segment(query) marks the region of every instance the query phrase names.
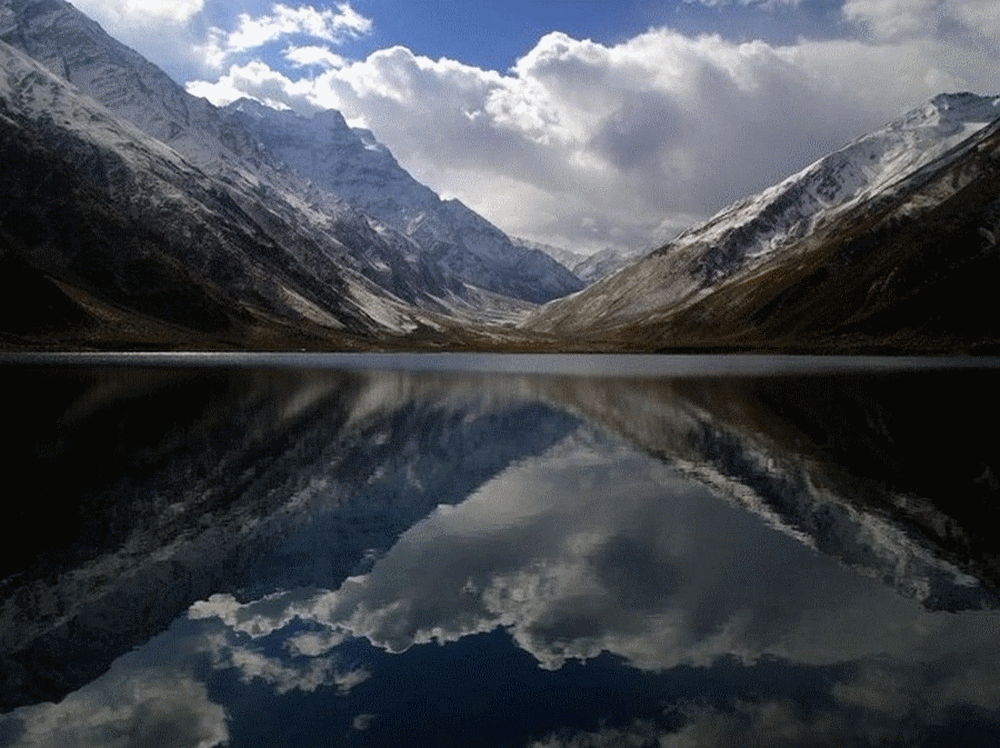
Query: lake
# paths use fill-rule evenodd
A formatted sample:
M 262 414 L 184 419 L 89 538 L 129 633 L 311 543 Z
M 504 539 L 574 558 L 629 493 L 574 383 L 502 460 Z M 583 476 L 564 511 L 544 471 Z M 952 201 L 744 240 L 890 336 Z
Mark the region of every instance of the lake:
M 290 355 L 5 356 L 0 364 L 5 406 L 8 531 L 0 569 L 0 746 L 609 746 L 1000 745 L 1000 546 L 994 513 L 1000 497 L 1000 361 L 984 360 L 706 356 Z

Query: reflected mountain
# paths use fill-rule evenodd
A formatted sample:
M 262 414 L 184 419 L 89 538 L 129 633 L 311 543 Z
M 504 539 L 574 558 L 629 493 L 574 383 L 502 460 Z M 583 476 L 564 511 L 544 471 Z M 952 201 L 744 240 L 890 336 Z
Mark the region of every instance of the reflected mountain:
M 8 392 L 21 393 L 9 424 L 22 437 L 9 453 L 9 485 L 32 487 L 12 517 L 25 542 L 4 559 L 0 616 L 3 710 L 60 699 L 63 713 L 88 713 L 90 681 L 126 700 L 119 682 L 170 688 L 203 705 L 205 735 L 221 740 L 214 703 L 259 699 L 262 687 L 294 699 L 320 699 L 353 738 L 387 746 L 417 718 L 398 699 L 430 699 L 441 724 L 452 701 L 476 714 L 508 697 L 458 664 L 480 656 L 484 672 L 503 663 L 525 695 L 508 706 L 523 724 L 507 744 L 587 745 L 630 740 L 641 746 L 666 730 L 678 740 L 766 729 L 769 716 L 807 732 L 829 716 L 821 702 L 794 705 L 799 686 L 845 708 L 869 710 L 901 678 L 945 697 L 919 724 L 946 724 L 970 687 L 957 662 L 991 683 L 989 657 L 974 665 L 975 653 L 998 648 L 991 610 L 1000 607 L 997 543 L 988 531 L 1000 464 L 981 427 L 998 416 L 990 370 L 796 376 L 629 378 L 308 369 L 6 367 L 0 370 Z M 582 677 L 605 699 L 575 696 L 578 714 L 551 689 Z M 726 689 L 752 671 L 754 683 L 771 683 L 772 703 Z M 178 675 L 165 651 L 197 652 L 199 678 Z M 415 674 L 438 667 L 459 667 L 455 690 Z M 634 690 L 649 690 L 642 718 L 624 708 Z M 708 695 L 676 712 L 663 708 L 692 690 Z M 900 687 L 896 709 L 916 709 L 918 695 Z M 651 677 L 640 685 L 616 670 L 622 663 Z M 980 693 L 982 710 L 996 709 L 991 686 Z M 869 737 L 888 727 L 862 721 Z
M 469 392 L 442 389 L 433 377 L 416 380 L 397 374 L 367 375 L 237 370 L 36 370 L 4 368 L 7 391 L 21 393 L 24 410 L 11 416 L 11 428 L 23 437 L 9 456 L 10 485 L 30 486 L 33 496 L 17 505 L 12 519 L 25 540 L 19 549 L 8 548 L 0 594 L 0 645 L 9 655 L 2 670 L 2 708 L 59 697 L 100 674 L 114 658 L 163 629 L 192 603 L 216 592 L 310 585 L 334 586 L 439 503 L 455 502 L 514 460 L 542 452 L 578 426 L 575 420 L 516 392 L 480 403 L 475 378 L 464 383 Z

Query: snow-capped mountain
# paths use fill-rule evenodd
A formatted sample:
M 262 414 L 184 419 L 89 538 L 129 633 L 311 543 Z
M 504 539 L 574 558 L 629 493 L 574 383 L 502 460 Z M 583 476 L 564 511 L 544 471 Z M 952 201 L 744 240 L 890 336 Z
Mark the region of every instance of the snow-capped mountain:
M 905 198 L 898 192 L 906 186 L 919 193 L 932 171 L 956 168 L 956 158 L 975 161 L 973 142 L 1000 114 L 1000 98 L 961 94 L 941 94 L 925 105 L 882 128 L 821 159 L 777 185 L 725 209 L 705 223 L 684 232 L 659 250 L 575 295 L 551 303 L 524 324 L 536 330 L 614 338 L 631 326 L 649 323 L 653 314 L 657 324 L 681 318 L 692 305 L 712 298 L 721 289 L 738 283 L 747 297 L 753 288 L 766 294 L 758 278 L 767 269 L 804 267 L 823 255 L 818 235 L 833 237 L 850 228 L 857 229 L 860 212 L 890 194 L 911 206 L 896 217 L 910 221 L 928 218 L 927 207 L 940 204 L 956 193 L 960 187 L 948 188 L 943 177 L 937 191 L 924 191 L 919 198 Z M 730 313 L 734 332 L 747 318 Z M 681 344 L 704 344 L 709 340 L 679 340 Z M 996 199 L 995 189 L 985 182 L 982 186 Z
M 0 41 L 0 112 L 0 144 L 6 171 L 0 185 L 0 258 L 4 265 L 6 290 L 23 303 L 20 314 L 31 319 L 34 288 L 43 288 L 52 299 L 63 293 L 83 310 L 87 324 L 134 325 L 169 336 L 162 326 L 215 335 L 237 344 L 272 344 L 283 337 L 336 337 L 342 333 L 370 336 L 418 326 L 410 306 L 391 296 L 350 266 L 358 263 L 358 249 L 376 255 L 393 249 L 367 240 L 377 232 L 345 211 L 346 220 L 339 221 L 248 180 L 235 181 L 208 174 L 170 147 L 123 120 L 27 56 Z M 354 250 L 337 239 L 345 229 L 354 227 Z
M 517 238 L 518 243 L 544 252 L 566 267 L 585 284 L 589 284 L 604 277 L 653 251 L 653 247 L 640 248 L 608 247 L 588 255 L 552 245 Z
M 585 283 L 589 284 L 601 279 L 637 260 L 649 253 L 652 249 L 631 249 L 615 247 L 608 247 L 584 258 L 571 267 L 573 273 Z
M 316 257 L 307 260 L 301 254 L 270 260 L 295 265 L 315 281 L 332 284 L 329 292 L 340 300 L 344 284 L 351 289 L 344 304 L 357 306 L 353 322 L 340 319 L 342 301 L 329 305 L 292 284 L 284 288 L 295 300 L 290 307 L 315 306 L 309 313 L 323 325 L 369 335 L 408 333 L 420 327 L 415 318 L 437 320 L 458 308 L 466 318 L 472 306 L 486 298 L 479 289 L 533 301 L 547 300 L 579 287 L 569 272 L 542 256 L 514 246 L 500 231 L 463 207 L 442 202 L 427 188 L 415 182 L 370 135 L 355 133 L 344 125 L 342 142 L 321 139 L 333 159 L 344 146 L 344 166 L 361 170 L 343 183 L 353 182 L 353 197 L 361 198 L 365 178 L 376 179 L 368 193 L 375 194 L 387 186 L 385 171 L 371 170 L 369 162 L 352 160 L 350 149 L 359 143 L 362 151 L 385 161 L 395 182 L 426 203 L 436 205 L 441 216 L 459 215 L 464 223 L 451 227 L 452 233 L 470 238 L 462 244 L 439 241 L 432 247 L 372 217 L 331 192 L 314 174 L 301 175 L 284 162 L 293 161 L 286 149 L 281 159 L 270 152 L 243 120 L 187 93 L 154 65 L 105 34 L 100 27 L 63 0 L 0 0 L 0 38 L 71 85 L 58 95 L 65 104 L 75 97 L 82 101 L 65 105 L 54 122 L 88 138 L 88 133 L 74 118 L 93 108 L 83 100 L 89 97 L 106 109 L 97 119 L 119 119 L 147 138 L 143 145 L 122 147 L 157 150 L 156 140 L 182 159 L 189 168 L 215 182 L 212 189 L 222 193 L 265 234 L 281 233 L 281 254 L 297 244 L 314 246 Z M 14 112 L 26 100 L 22 93 L 6 100 Z M 493 244 L 471 241 L 477 232 L 489 234 Z M 344 123 L 340 116 L 331 112 L 317 121 Z M 23 251 L 18 262 L 37 265 L 38 256 L 26 260 Z M 302 315 L 279 312 L 285 323 Z M 116 291 L 105 299 L 125 303 Z M 21 81 L 25 87 L 38 76 L 30 74 Z M 50 292 L 55 302 L 61 305 L 60 292 Z M 174 191 L 184 192 L 185 184 L 173 184 Z M 432 329 L 441 330 L 441 322 L 430 321 Z M 416 224 L 433 223 L 426 216 Z M 260 249 L 247 250 L 252 259 Z M 4 55 L 15 68 L 14 56 Z M 505 307 L 498 299 L 491 306 Z M 88 283 L 92 292 L 100 284 Z
M 573 265 L 576 276 L 538 248 L 511 239 L 458 200 L 443 200 L 407 173 L 369 131 L 351 128 L 336 111 L 305 117 L 243 101 L 221 110 L 188 94 L 159 69 L 113 39 L 63 0 L 0 0 L 0 40 L 6 79 L 0 90 L 6 175 L 0 187 L 0 309 L 12 344 L 55 346 L 73 345 L 70 330 L 87 331 L 75 344 L 192 345 L 192 332 L 229 346 L 376 345 L 613 349 L 762 348 L 813 350 L 995 350 L 1000 340 L 988 302 L 997 268 L 998 188 L 992 169 L 999 98 L 947 93 L 673 239 L 663 247 L 564 298 L 558 298 L 627 260 L 619 252 L 601 253 Z M 531 314 L 531 304 L 552 299 L 543 309 Z
M 582 285 L 567 269 L 542 252 L 516 243 L 495 226 L 457 200 L 442 200 L 433 190 L 417 181 L 401 167 L 388 149 L 368 130 L 349 127 L 341 114 L 331 109 L 306 118 L 289 110 L 279 111 L 244 98 L 222 110 L 241 130 L 249 132 L 274 156 L 320 188 L 334 194 L 378 220 L 415 240 L 425 253 L 466 282 L 486 290 L 534 302 L 544 302 L 580 289 Z

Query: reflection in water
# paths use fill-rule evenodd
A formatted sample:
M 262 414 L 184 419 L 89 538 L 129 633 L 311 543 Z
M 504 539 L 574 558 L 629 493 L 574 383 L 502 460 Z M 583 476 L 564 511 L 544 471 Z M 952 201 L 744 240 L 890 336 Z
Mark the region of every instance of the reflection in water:
M 8 429 L 22 436 L 9 454 L 8 485 L 30 487 L 12 509 L 22 546 L 8 546 L 0 576 L 0 745 L 462 745 L 931 745 L 992 743 L 1000 736 L 1000 654 L 998 544 L 988 522 L 1000 488 L 997 446 L 981 429 L 998 417 L 992 370 L 801 376 L 608 379 L 589 376 L 274 369 L 6 368 L 0 369 L 7 392 L 20 393 Z

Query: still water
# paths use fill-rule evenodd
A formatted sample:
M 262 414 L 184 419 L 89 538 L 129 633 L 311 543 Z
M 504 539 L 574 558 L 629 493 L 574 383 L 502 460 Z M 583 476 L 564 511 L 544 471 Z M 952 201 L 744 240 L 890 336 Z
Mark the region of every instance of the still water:
M 123 357 L 109 360 L 5 361 L 0 367 L 5 404 L 7 533 L 0 564 L 0 746 L 607 746 L 1000 745 L 1000 545 L 994 511 L 1000 500 L 998 362 L 718 357 Z

